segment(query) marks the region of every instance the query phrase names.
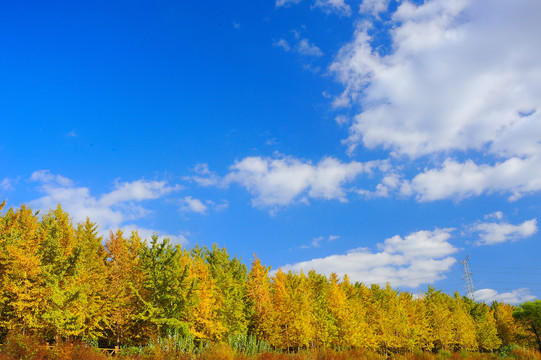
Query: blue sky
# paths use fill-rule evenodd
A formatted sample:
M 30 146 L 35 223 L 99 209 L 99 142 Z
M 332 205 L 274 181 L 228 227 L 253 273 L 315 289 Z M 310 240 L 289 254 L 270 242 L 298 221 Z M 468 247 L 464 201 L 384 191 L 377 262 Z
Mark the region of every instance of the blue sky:
M 516 303 L 541 297 L 540 237 L 541 153 L 541 4 L 530 0 L 442 0 L 418 1 L 372 0 L 281 0 L 273 1 L 185 2 L 100 1 L 87 3 L 21 1 L 1 4 L 0 15 L 0 197 L 16 208 L 22 203 L 48 210 L 60 202 L 78 222 L 90 216 L 105 234 L 112 229 L 137 230 L 145 237 L 157 233 L 185 246 L 220 244 L 249 264 L 254 253 L 274 269 L 348 273 L 354 281 L 381 283 L 412 292 L 423 292 L 428 283 L 443 291 L 465 293 L 461 261 L 469 254 L 477 300 Z

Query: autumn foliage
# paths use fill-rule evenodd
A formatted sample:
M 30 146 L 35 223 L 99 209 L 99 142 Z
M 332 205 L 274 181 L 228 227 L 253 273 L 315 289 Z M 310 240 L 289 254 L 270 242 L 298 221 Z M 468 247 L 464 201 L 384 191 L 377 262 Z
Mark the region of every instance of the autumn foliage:
M 301 356 L 322 359 L 344 359 L 355 353 L 377 358 L 381 356 L 432 357 L 461 352 L 490 352 L 499 349 L 517 353 L 536 346 L 534 335 L 527 326 L 513 318 L 515 307 L 501 303 L 486 305 L 455 294 L 451 296 L 431 287 L 419 297 L 384 286 L 351 283 L 347 276 L 341 279 L 335 274 L 326 277 L 311 270 L 307 273 L 273 272 L 255 256 L 249 268 L 236 257 L 231 257 L 225 248 L 196 247 L 190 250 L 157 238 L 141 239 L 137 233 L 112 232 L 104 239 L 99 234 L 97 225 L 88 220 L 76 225 L 60 206 L 42 215 L 25 206 L 17 209 L 9 209 L 0 214 L 0 336 L 4 347 L 0 359 L 18 358 L 9 351 L 35 351 L 29 358 L 50 358 L 42 344 L 70 344 L 73 359 L 78 351 L 83 358 L 101 358 L 102 354 L 93 352 L 98 347 L 119 347 L 127 357 L 138 358 L 159 354 L 197 354 L 203 358 L 269 358 Z

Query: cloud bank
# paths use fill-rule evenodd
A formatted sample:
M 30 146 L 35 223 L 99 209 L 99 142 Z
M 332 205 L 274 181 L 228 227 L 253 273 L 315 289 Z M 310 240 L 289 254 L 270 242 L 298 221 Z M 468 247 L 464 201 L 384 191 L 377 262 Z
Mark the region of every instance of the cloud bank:
M 367 284 L 384 284 L 388 282 L 395 287 L 406 287 L 415 288 L 422 284 L 432 283 L 444 278 L 443 273 L 449 270 L 456 261 L 451 255 L 458 251 L 449 241 L 453 229 L 449 228 L 430 231 L 418 231 L 403 237 L 396 235 L 377 245 L 379 251 L 375 252 L 365 248 L 354 249 L 343 255 L 335 255 L 282 266 L 283 271 L 293 271 L 298 272 L 302 270 L 306 272 L 312 270 L 328 275 L 333 272 L 341 276 L 347 274 L 352 281 L 357 281 Z

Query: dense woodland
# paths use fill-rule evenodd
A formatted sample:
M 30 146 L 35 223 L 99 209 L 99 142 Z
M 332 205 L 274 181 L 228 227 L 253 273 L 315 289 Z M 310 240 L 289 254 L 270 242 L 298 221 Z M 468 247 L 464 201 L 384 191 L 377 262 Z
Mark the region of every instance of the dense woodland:
M 492 351 L 512 344 L 537 348 L 535 336 L 530 326 L 512 313 L 518 308 L 502 303 L 485 304 L 475 302 L 458 294 L 448 295 L 431 287 L 419 297 L 387 287 L 350 282 L 346 275 L 341 280 L 335 273 L 327 277 L 312 271 L 298 274 L 279 270 L 271 275 L 255 255 L 249 268 L 224 248 L 195 247 L 190 250 L 157 238 L 141 239 L 137 233 L 111 232 L 105 240 L 99 236 L 97 225 L 90 220 L 76 225 L 60 206 L 42 215 L 23 205 L 16 209 L 1 209 L 0 218 L 0 335 L 5 339 L 8 333 L 30 335 L 48 342 L 78 340 L 103 347 L 118 346 L 143 346 L 159 339 L 173 339 L 184 346 L 225 342 L 241 348 L 255 343 L 258 349 L 270 349 L 293 352 L 302 349 L 364 349 L 384 354 L 445 350 Z

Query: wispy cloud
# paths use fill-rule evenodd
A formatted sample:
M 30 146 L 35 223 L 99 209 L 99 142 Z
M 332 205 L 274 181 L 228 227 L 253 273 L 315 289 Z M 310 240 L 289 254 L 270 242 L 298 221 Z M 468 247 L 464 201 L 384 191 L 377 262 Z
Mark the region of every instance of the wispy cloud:
M 325 241 L 329 242 L 334 241 L 340 238 L 340 236 L 335 235 L 331 235 L 327 238 L 323 237 L 325 236 L 320 236 L 313 239 L 311 243 L 308 245 L 301 245 L 300 248 L 302 249 L 317 248 L 322 246 L 321 243 Z
M 4 178 L 1 182 L 0 180 L 0 190 L 4 191 L 8 191 L 14 189 L 12 179 L 8 178 Z
M 325 12 L 330 13 L 335 13 L 342 16 L 351 16 L 352 13 L 351 8 L 348 4 L 346 4 L 344 0 L 316 0 L 313 7 L 322 8 Z
M 282 7 L 288 7 L 294 4 L 296 4 L 300 2 L 302 0 L 276 0 L 276 2 L 275 4 L 277 8 Z
M 305 38 L 302 38 L 298 43 L 296 47 L 297 52 L 302 55 L 307 56 L 312 56 L 319 57 L 324 55 L 324 54 L 320 49 L 320 48 L 315 45 Z

